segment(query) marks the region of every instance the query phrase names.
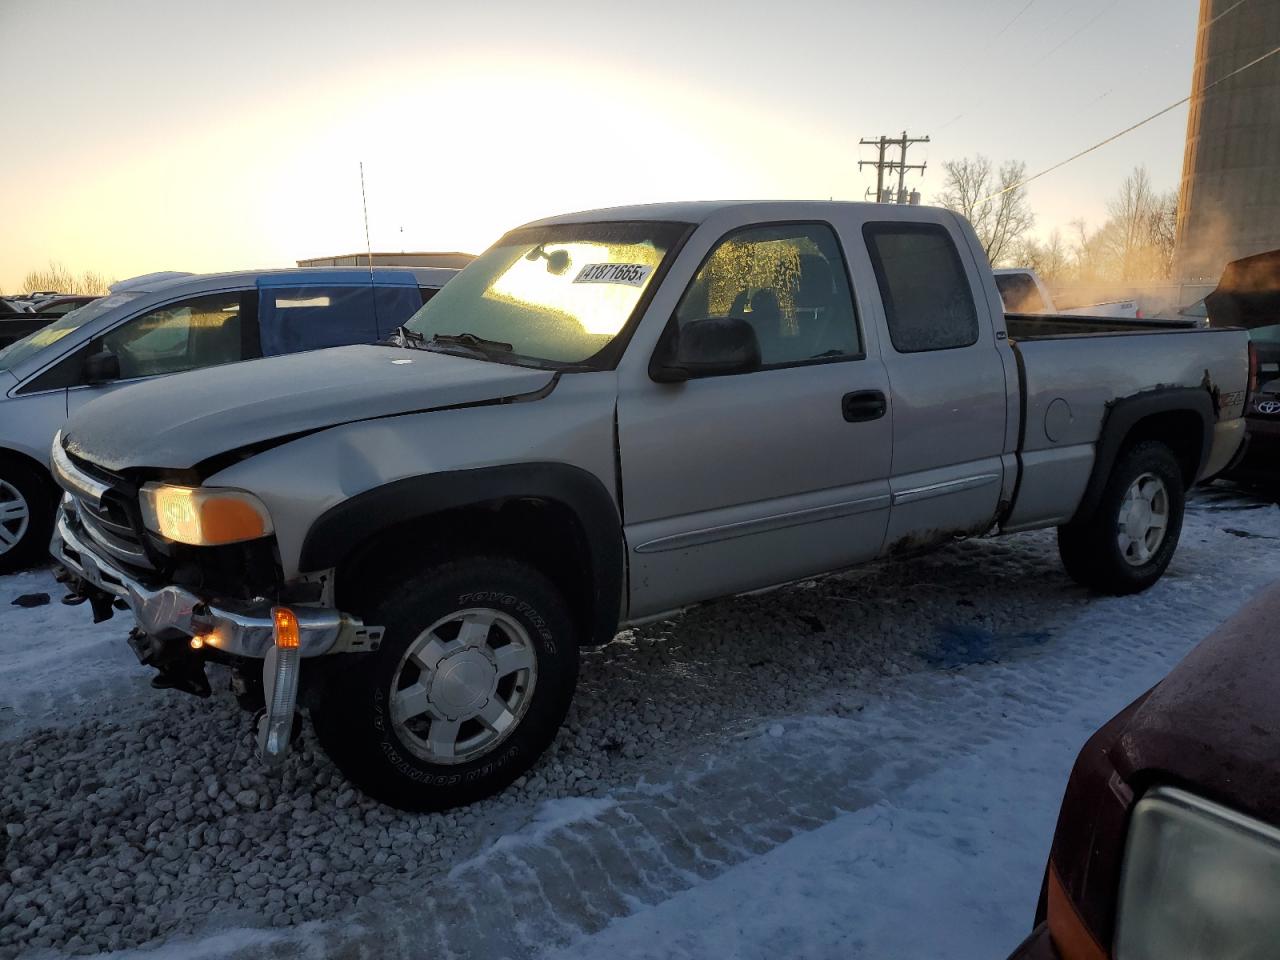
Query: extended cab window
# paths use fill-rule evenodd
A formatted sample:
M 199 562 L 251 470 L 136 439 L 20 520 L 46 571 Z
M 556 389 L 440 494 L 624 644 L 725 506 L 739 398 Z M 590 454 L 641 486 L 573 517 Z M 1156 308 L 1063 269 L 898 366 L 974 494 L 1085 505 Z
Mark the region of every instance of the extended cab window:
M 938 224 L 868 223 L 863 229 L 883 303 L 889 333 L 894 348 L 901 353 L 930 351 L 966 347 L 977 343 L 979 331 L 978 318 L 971 288 L 952 238 L 945 228 Z
M 103 337 L 102 347 L 119 358 L 121 378 L 126 379 L 173 373 L 245 359 L 240 291 L 203 296 L 167 305 L 132 319 Z
M 763 367 L 789 365 L 817 360 L 861 356 L 862 350 L 844 261 L 834 232 L 828 225 L 808 223 L 754 227 L 736 231 L 723 238 L 704 262 L 676 309 L 676 322 L 681 326 L 698 319 L 735 317 L 747 320 L 757 335 Z

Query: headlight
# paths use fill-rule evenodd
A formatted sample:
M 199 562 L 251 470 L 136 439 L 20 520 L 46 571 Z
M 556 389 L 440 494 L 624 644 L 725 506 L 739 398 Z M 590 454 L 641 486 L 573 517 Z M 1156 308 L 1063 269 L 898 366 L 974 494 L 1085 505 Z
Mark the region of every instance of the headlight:
M 1122 873 L 1115 952 L 1116 960 L 1222 960 L 1259 960 L 1276 957 L 1280 936 L 1280 830 L 1178 789 L 1157 788 L 1138 803 L 1132 815 Z
M 157 483 L 143 485 L 140 492 L 143 517 L 147 527 L 168 540 L 196 546 L 210 546 L 253 540 L 270 534 L 273 530 L 269 513 L 260 500 L 247 492 L 217 488 L 197 488 Z

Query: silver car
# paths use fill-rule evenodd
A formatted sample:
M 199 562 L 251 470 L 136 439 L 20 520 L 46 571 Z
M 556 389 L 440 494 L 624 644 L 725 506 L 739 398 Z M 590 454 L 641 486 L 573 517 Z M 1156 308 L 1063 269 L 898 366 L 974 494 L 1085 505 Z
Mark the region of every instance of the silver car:
M 333 269 L 293 269 L 202 275 L 159 273 L 114 285 L 111 294 L 74 311 L 0 350 L 0 574 L 45 558 L 58 494 L 48 470 L 50 442 L 67 418 L 91 400 L 137 381 L 254 358 L 383 340 L 414 313 L 457 271 L 446 269 L 337 268 Z

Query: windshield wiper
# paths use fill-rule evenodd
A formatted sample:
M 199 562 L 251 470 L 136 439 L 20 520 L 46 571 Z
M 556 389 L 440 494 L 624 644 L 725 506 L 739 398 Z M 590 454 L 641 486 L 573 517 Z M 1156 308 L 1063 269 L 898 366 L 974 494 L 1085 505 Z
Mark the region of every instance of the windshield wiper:
M 456 334 L 434 334 L 427 343 L 428 347 L 435 345 L 452 346 L 461 346 L 481 352 L 498 352 L 509 353 L 513 352 L 513 345 L 510 343 L 487 339 L 471 333 L 464 332 Z
M 395 328 L 391 336 L 381 343 L 403 348 L 418 349 L 425 349 L 425 337 L 403 325 Z

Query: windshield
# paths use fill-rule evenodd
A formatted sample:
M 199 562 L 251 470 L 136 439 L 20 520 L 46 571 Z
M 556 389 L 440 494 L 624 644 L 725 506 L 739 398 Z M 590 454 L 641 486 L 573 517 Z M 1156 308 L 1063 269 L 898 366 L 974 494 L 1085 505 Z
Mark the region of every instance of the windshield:
M 121 293 L 108 296 L 91 302 L 68 313 L 0 350 L 0 369 L 9 370 L 103 314 L 138 297 L 139 293 Z
M 1199 318 L 1208 318 L 1208 313 L 1207 306 L 1203 298 L 1193 304 L 1185 307 L 1179 311 L 1179 315 L 1188 317 Z
M 619 223 L 573 224 L 521 229 L 508 234 L 455 277 L 407 322 L 408 329 L 427 339 L 469 334 L 478 339 L 461 344 L 437 343 L 435 348 L 482 352 L 496 360 L 545 362 L 557 365 L 589 363 L 624 331 L 656 273 L 687 225 L 656 222 Z

